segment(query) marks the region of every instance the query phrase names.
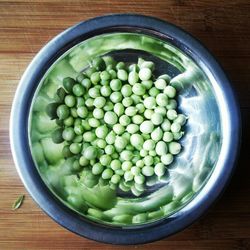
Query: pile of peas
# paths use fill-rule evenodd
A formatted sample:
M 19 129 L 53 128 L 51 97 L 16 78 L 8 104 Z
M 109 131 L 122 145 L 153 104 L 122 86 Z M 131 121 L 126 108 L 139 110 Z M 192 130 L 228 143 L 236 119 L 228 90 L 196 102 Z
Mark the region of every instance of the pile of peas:
M 55 97 L 55 101 L 47 106 L 47 114 L 60 126 L 52 134 L 53 143 L 64 143 L 63 154 L 65 158 L 76 157 L 72 167 L 78 173 L 84 168 L 88 168 L 94 176 L 98 176 L 100 181 L 105 181 L 113 188 L 119 188 L 124 191 L 130 191 L 138 197 L 145 189 L 146 178 L 155 175 L 159 177 L 163 176 L 167 168 L 174 160 L 174 156 L 181 152 L 181 144 L 177 142 L 183 135 L 182 127 L 186 121 L 186 116 L 177 113 L 176 91 L 174 87 L 169 85 L 170 77 L 166 74 L 155 78 L 153 74 L 155 63 L 139 58 L 137 64 L 127 65 L 123 62 L 117 62 L 111 57 L 107 56 L 102 58 L 98 57 L 93 60 L 89 68 L 74 79 L 69 77 L 63 78 L 63 86 L 58 89 Z

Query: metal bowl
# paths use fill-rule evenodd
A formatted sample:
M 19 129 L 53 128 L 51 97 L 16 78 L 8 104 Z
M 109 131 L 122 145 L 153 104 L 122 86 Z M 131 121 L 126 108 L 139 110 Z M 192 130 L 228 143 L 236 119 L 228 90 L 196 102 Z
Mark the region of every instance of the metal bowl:
M 239 108 L 227 77 L 213 56 L 194 38 L 179 28 L 173 25 L 155 18 L 138 15 L 125 14 L 104 16 L 82 22 L 60 34 L 48 43 L 35 57 L 25 72 L 18 87 L 13 104 L 11 116 L 10 134 L 12 151 L 17 170 L 25 186 L 33 198 L 43 210 L 57 222 L 68 229 L 82 236 L 99 241 L 116 244 L 136 244 L 154 241 L 175 233 L 185 228 L 200 217 L 222 193 L 232 174 L 239 148 L 240 142 L 241 126 Z M 118 224 L 99 219 L 93 218 L 70 206 L 63 198 L 58 189 L 59 178 L 51 178 L 45 167 L 39 163 L 39 158 L 34 151 L 35 145 L 42 138 L 31 140 L 30 136 L 34 131 L 39 130 L 40 119 L 45 119 L 42 115 L 45 105 L 49 99 L 38 100 L 37 95 L 46 89 L 48 97 L 53 96 L 63 77 L 68 76 L 73 76 L 84 69 L 91 58 L 110 53 L 114 58 L 128 62 L 135 62 L 139 56 L 154 61 L 156 65 L 156 75 L 167 72 L 172 76 L 171 84 L 177 88 L 179 92 L 178 98 L 179 110 L 190 118 L 186 126 L 186 133 L 181 142 L 184 147 L 182 152 L 170 166 L 166 176 L 159 181 L 152 179 L 144 196 L 137 199 L 118 193 L 119 199 L 128 202 L 136 202 L 139 212 L 151 213 L 152 219 L 140 224 Z M 157 203 L 157 207 L 149 205 L 152 200 Z M 51 124 L 45 122 L 48 131 Z M 105 210 L 116 209 L 115 203 L 114 206 Z

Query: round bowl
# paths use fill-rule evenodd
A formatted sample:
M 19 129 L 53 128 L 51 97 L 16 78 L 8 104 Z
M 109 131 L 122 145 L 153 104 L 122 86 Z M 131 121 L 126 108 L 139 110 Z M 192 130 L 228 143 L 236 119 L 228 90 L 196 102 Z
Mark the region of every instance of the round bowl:
M 98 17 L 78 24 L 68 29 L 49 42 L 36 56 L 25 71 L 17 90 L 12 107 L 10 129 L 11 148 L 17 170 L 26 188 L 32 197 L 47 214 L 64 227 L 84 237 L 103 242 L 117 244 L 136 244 L 149 242 L 163 238 L 182 230 L 200 217 L 222 193 L 232 174 L 240 144 L 241 125 L 238 105 L 228 79 L 216 60 L 197 40 L 181 29 L 171 24 L 152 17 L 138 15 L 124 14 Z M 85 189 L 84 198 L 90 208 L 99 209 L 98 215 L 84 212 L 65 201 L 64 192 L 68 188 L 67 183 L 73 181 L 63 169 L 64 160 L 60 159 L 59 146 L 53 145 L 47 136 L 56 125 L 44 115 L 45 108 L 62 82 L 63 77 L 75 75 L 85 69 L 92 58 L 104 55 L 111 55 L 116 59 L 130 63 L 134 62 L 140 57 L 153 61 L 156 66 L 155 74 L 159 75 L 167 72 L 171 78 L 170 84 L 178 90 L 178 110 L 188 116 L 188 121 L 185 127 L 185 135 L 181 140 L 183 150 L 169 167 L 165 176 L 159 180 L 151 179 L 147 182 L 147 191 L 140 197 L 127 196 L 121 193 L 112 193 L 97 189 Z M 144 214 L 148 220 L 136 224 L 132 218 L 138 214 Z M 49 159 L 49 155 L 59 156 L 60 164 Z M 55 170 L 56 174 L 51 173 Z

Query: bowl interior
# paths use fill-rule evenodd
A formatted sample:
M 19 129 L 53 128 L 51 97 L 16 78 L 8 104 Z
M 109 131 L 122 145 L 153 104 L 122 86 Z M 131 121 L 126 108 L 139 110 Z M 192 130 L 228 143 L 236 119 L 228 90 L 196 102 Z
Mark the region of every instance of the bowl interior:
M 220 109 L 216 87 L 207 73 L 205 73 L 184 47 L 180 48 L 170 39 L 160 38 L 156 36 L 143 34 L 138 32 L 110 32 L 90 38 L 79 43 L 70 49 L 53 63 L 39 84 L 34 96 L 30 111 L 29 122 L 29 140 L 34 162 L 43 180 L 51 191 L 64 205 L 69 207 L 77 213 L 84 217 L 102 224 L 126 227 L 145 225 L 158 221 L 171 216 L 190 202 L 205 184 L 216 165 L 222 146 L 222 134 Z M 149 178 L 147 182 L 147 191 L 139 197 L 119 191 L 114 191 L 107 186 L 88 188 L 80 183 L 76 174 L 72 173 L 69 167 L 70 161 L 65 161 L 62 155 L 63 144 L 54 144 L 51 139 L 51 134 L 57 127 L 56 123 L 47 116 L 45 110 L 48 103 L 53 102 L 53 98 L 64 77 L 75 77 L 88 66 L 91 59 L 97 56 L 111 55 L 118 61 L 124 61 L 129 63 L 136 62 L 139 57 L 155 62 L 156 67 L 155 76 L 166 73 L 172 77 L 171 84 L 178 89 L 178 109 L 189 118 L 185 128 L 185 135 L 181 140 L 184 149 L 168 167 L 166 174 L 160 178 Z M 84 204 L 98 212 L 88 213 L 84 205 L 73 206 L 68 202 L 72 199 L 82 200 Z M 147 214 L 147 220 L 138 224 L 133 224 L 131 218 L 139 214 Z M 116 216 L 123 218 L 119 222 L 111 219 Z

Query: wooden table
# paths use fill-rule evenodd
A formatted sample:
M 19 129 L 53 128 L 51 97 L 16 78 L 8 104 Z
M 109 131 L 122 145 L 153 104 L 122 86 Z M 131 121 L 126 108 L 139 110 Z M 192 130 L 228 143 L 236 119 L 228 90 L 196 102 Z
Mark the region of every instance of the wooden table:
M 120 1 L 104 0 L 100 1 L 94 0 L 70 1 L 60 0 L 10 1 L 0 0 L 0 159 L 0 249 L 142 249 L 250 249 L 250 173 L 248 148 L 250 148 L 250 31 L 250 0 L 225 1 L 193 0 L 148 0 L 140 1 L 132 0 Z M 138 13 L 155 16 L 174 23 L 185 29 L 201 40 L 217 57 L 228 74 L 238 95 L 242 112 L 243 128 L 243 140 L 242 149 L 236 172 L 230 185 L 223 197 L 205 216 L 189 228 L 178 234 L 167 239 L 143 246 L 134 246 L 126 247 L 106 245 L 82 238 L 64 229 L 43 213 L 25 190 L 21 181 L 17 174 L 11 155 L 8 130 L 11 104 L 16 87 L 23 72 L 33 57 L 47 41 L 66 28 L 82 20 L 109 13 L 119 13 L 122 12 Z M 22 207 L 15 212 L 11 211 L 12 202 L 21 194 L 25 194 L 25 200 Z

